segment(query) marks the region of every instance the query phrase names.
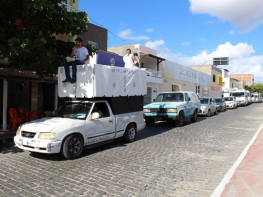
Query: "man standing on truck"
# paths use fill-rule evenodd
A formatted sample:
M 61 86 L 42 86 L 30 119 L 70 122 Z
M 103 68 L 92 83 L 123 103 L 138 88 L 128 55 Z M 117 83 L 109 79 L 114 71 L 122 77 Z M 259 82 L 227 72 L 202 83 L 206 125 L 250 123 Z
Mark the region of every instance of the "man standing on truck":
M 135 57 L 132 53 L 131 55 L 131 49 L 127 49 L 126 52 L 126 54 L 123 58 L 124 63 L 125 63 L 124 67 L 127 68 L 134 68 L 134 65 Z
M 82 39 L 80 38 L 76 38 L 75 40 L 76 44 L 77 45 L 72 48 L 72 51 L 70 55 L 71 59 L 74 55 L 75 56 L 75 60 L 70 62 L 67 62 L 64 66 L 65 71 L 66 79 L 62 81 L 63 83 L 68 82 L 75 83 L 76 81 L 76 66 L 78 65 L 82 65 L 86 62 L 85 61 L 89 60 L 89 55 L 88 51 L 86 47 L 82 46 Z M 70 77 L 69 68 L 69 66 L 72 66 L 72 77 Z

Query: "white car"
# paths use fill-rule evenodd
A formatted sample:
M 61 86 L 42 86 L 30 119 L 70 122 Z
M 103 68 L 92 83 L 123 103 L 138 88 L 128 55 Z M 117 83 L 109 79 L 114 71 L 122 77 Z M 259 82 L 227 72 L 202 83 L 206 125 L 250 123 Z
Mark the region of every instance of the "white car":
M 85 146 L 87 147 L 93 147 L 111 142 L 116 138 L 123 137 L 125 141 L 130 142 L 135 140 L 137 132 L 145 127 L 145 123 L 143 117 L 143 110 L 139 111 L 121 114 L 113 114 L 113 110 L 106 100 L 91 100 L 87 101 L 69 101 L 52 113 L 52 117 L 39 119 L 22 125 L 18 128 L 16 136 L 14 137 L 14 141 L 17 147 L 26 150 L 33 152 L 52 154 L 53 153 L 60 153 L 67 159 L 73 159 L 80 156 Z
M 201 109 L 199 113 L 197 114 L 200 115 L 206 115 L 208 117 L 212 116 L 210 115 L 212 114 L 217 115 L 218 113 L 217 105 L 216 104 L 214 98 L 208 97 L 201 97 L 203 98 L 199 98 L 201 103 Z
M 233 96 L 229 96 L 231 97 L 226 97 L 224 98 L 226 103 L 226 107 L 229 108 L 234 108 L 232 109 L 237 108 L 238 105 L 235 97 Z

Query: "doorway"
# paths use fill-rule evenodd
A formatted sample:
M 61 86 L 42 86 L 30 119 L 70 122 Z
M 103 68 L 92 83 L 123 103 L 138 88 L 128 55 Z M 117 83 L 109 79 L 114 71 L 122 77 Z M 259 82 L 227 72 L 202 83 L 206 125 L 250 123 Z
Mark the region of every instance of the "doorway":
M 172 88 L 172 92 L 175 92 L 180 91 L 181 87 L 180 89 L 180 85 L 174 85 L 173 83 Z

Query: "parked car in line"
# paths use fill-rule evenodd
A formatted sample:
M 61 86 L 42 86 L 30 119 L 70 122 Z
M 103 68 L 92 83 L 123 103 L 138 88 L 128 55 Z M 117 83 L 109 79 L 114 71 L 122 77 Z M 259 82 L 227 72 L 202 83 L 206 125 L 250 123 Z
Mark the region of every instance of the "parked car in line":
M 236 98 L 233 96 L 229 96 L 231 97 L 226 97 L 224 98 L 226 103 L 226 108 L 234 108 L 232 109 L 237 108 L 238 105 L 237 104 Z
M 224 98 L 215 98 L 215 102 L 216 104 L 217 110 L 221 112 L 226 111 L 226 104 Z
M 252 96 L 250 92 L 251 91 L 246 90 L 248 98 L 248 103 L 249 105 L 252 104 Z
M 200 115 L 207 115 L 205 116 L 210 117 L 212 113 L 213 114 L 215 115 L 218 114 L 217 108 L 216 105 L 214 98 L 208 97 L 201 97 L 203 98 L 199 98 L 201 103 L 201 109 L 199 113 L 197 114 Z
M 149 104 L 145 106 L 143 110 L 144 112 L 145 121 L 147 126 L 152 126 L 155 122 L 156 121 L 169 121 L 174 123 L 174 125 L 179 126 L 183 126 L 184 124 L 184 119 L 189 118 L 190 118 L 192 122 L 196 122 L 197 120 L 197 115 L 200 109 L 201 104 L 199 99 L 195 92 L 185 91 L 181 91 L 177 92 L 167 92 L 159 94 L 156 99 L 154 103 Z
M 247 106 L 248 104 L 248 92 L 245 90 L 236 90 L 238 91 L 234 91 L 232 92 L 232 96 L 233 96 L 235 97 L 237 101 L 237 105 L 240 106 L 240 105 Z

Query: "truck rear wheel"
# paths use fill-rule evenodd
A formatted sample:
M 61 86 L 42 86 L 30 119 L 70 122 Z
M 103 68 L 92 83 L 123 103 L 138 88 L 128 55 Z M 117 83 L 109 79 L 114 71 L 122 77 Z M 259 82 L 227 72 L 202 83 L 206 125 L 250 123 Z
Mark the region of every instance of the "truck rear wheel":
M 154 124 L 154 119 L 146 119 L 145 121 L 147 126 L 153 126 Z
M 197 120 L 197 110 L 195 110 L 195 111 L 192 118 L 191 117 L 191 122 L 196 122 Z
M 83 142 L 83 138 L 78 134 L 73 134 L 69 136 L 65 139 L 65 140 L 62 146 L 62 148 L 61 152 L 62 156 L 66 159 L 73 159 L 77 158 L 82 154 L 83 150 L 84 143 Z
M 123 137 L 124 139 L 124 141 L 128 142 L 132 142 L 136 139 L 137 129 L 136 131 L 136 126 L 133 124 L 129 124 L 131 125 L 128 125 L 126 129 Z

